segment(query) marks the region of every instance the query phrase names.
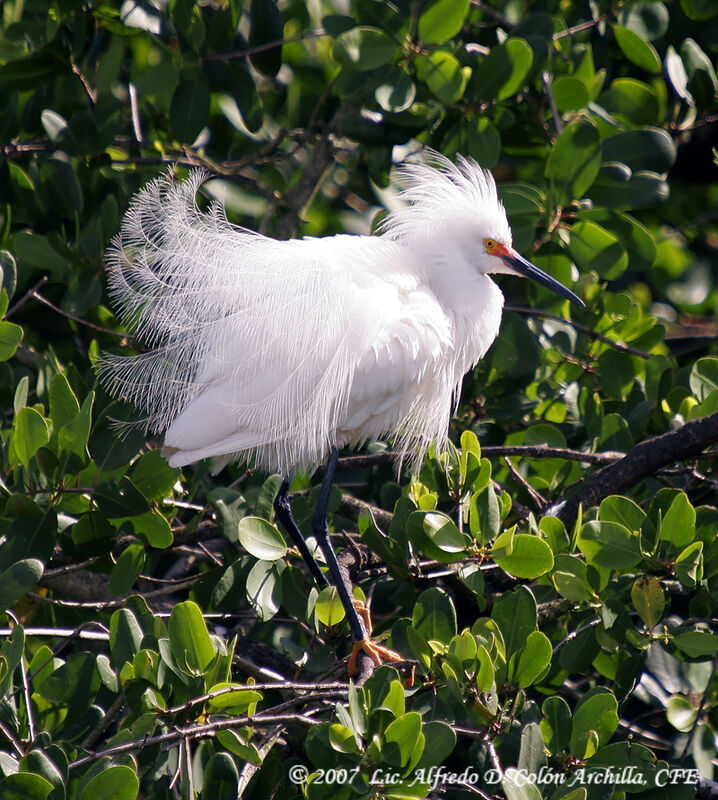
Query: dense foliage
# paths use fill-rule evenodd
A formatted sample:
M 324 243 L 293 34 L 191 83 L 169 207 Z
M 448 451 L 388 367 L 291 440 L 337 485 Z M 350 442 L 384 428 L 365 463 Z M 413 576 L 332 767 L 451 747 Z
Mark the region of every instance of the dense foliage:
M 208 1 L 6 0 L 0 10 L 0 399 L 0 610 L 0 798 L 219 798 L 504 797 L 509 800 L 708 797 L 716 757 L 718 570 L 716 479 L 718 428 L 718 347 L 715 339 L 718 172 L 715 166 L 718 5 L 710 0 L 543 1 L 217 0 Z M 347 682 L 348 632 L 329 589 L 319 595 L 299 558 L 273 523 L 272 503 L 279 481 L 235 466 L 211 477 L 208 465 L 177 471 L 137 432 L 121 437 L 112 420 L 131 419 L 132 409 L 107 397 L 92 371 L 99 352 L 133 348 L 104 296 L 103 253 L 133 192 L 169 166 L 205 165 L 218 176 L 207 191 L 224 195 L 232 220 L 277 236 L 369 231 L 379 210 L 394 201 L 389 169 L 421 144 L 473 157 L 496 174 L 519 249 L 586 299 L 585 311 L 512 277 L 500 280 L 508 305 L 499 339 L 465 385 L 448 453 L 430 455 L 418 479 L 396 481 L 383 443 L 344 465 L 332 504 L 334 539 L 355 582 L 371 599 L 376 634 L 407 658 L 406 664 L 379 667 L 360 688 Z M 308 531 L 312 476 L 298 476 L 293 487 L 296 516 Z

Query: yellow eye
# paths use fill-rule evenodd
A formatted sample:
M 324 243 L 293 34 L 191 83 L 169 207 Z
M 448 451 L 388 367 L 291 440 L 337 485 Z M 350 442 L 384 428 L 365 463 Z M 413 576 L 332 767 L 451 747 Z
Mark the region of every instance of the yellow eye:
M 486 238 L 483 243 L 486 251 L 490 253 L 496 248 L 497 244 L 493 239 Z

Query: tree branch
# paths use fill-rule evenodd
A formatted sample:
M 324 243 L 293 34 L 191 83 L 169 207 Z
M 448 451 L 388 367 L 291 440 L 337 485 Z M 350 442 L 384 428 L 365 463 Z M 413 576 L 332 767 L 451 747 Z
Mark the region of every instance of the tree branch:
M 599 470 L 587 479 L 580 490 L 566 501 L 551 506 L 543 512 L 543 516 L 552 515 L 559 517 L 570 528 L 577 515 L 579 506 L 586 508 L 596 505 L 604 498 L 631 486 L 652 475 L 663 466 L 686 459 L 698 457 L 710 445 L 718 441 L 718 411 L 707 416 L 688 422 L 680 428 L 638 443 L 623 459 Z

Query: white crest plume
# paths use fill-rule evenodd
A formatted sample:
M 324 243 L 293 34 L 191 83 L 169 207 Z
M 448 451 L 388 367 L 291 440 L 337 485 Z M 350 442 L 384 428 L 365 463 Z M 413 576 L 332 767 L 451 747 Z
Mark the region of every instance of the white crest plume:
M 212 456 L 222 464 L 235 459 L 283 473 L 320 463 L 331 449 L 389 435 L 417 468 L 429 443 L 446 441 L 454 396 L 465 372 L 484 354 L 498 332 L 503 298 L 493 281 L 454 256 L 435 266 L 428 245 L 451 254 L 451 242 L 441 245 L 442 225 L 453 220 L 510 243 L 510 231 L 491 176 L 469 159 L 459 158 L 457 165 L 435 154 L 433 164 L 411 164 L 401 170 L 407 207 L 388 215 L 380 237 L 339 236 L 278 241 L 230 224 L 219 202 L 202 212 L 195 196 L 208 173 L 194 170 L 189 179 L 176 185 L 168 175 L 154 180 L 135 196 L 106 257 L 111 297 L 123 320 L 150 349 L 136 357 L 106 356 L 100 374 L 115 395 L 121 395 L 142 410 L 147 429 L 165 433 L 165 448 L 174 466 Z M 461 308 L 451 298 L 461 295 Z
M 399 186 L 403 187 L 401 195 L 406 204 L 404 208 L 395 211 L 385 218 L 380 229 L 382 233 L 401 243 L 411 243 L 421 231 L 431 236 L 449 222 L 454 223 L 464 221 L 473 227 L 481 227 L 484 236 L 493 238 L 503 242 L 510 242 L 512 237 L 504 208 L 499 199 L 492 174 L 478 165 L 473 159 L 458 155 L 455 163 L 436 151 L 426 147 L 422 161 L 407 162 L 398 170 L 396 179 Z

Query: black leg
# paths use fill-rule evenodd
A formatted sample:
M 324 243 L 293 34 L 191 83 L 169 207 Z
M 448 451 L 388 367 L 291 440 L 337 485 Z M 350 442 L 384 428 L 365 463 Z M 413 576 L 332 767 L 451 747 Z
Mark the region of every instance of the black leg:
M 319 497 L 312 520 L 313 531 L 327 563 L 332 582 L 337 590 L 348 620 L 352 636 L 355 641 L 361 641 L 367 638 L 367 633 L 353 603 L 350 590 L 345 579 L 330 541 L 327 518 L 327 513 L 329 498 L 338 457 L 338 450 L 334 447 L 329 455 L 321 485 Z
M 296 521 L 293 516 L 288 494 L 292 479 L 289 477 L 284 479 L 274 502 L 274 509 L 278 520 L 289 534 L 316 581 L 320 589 L 329 585 L 329 581 L 320 568 L 309 549 Z

